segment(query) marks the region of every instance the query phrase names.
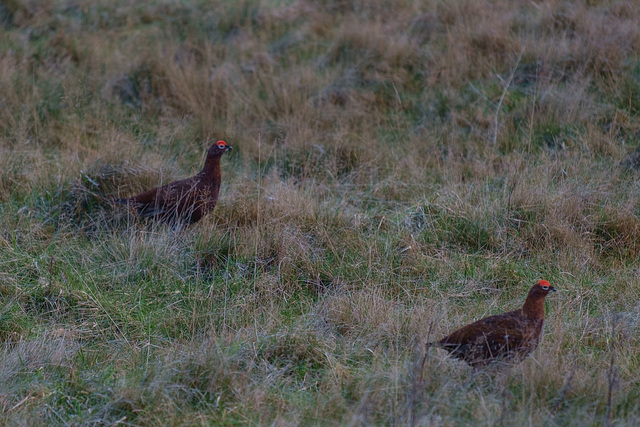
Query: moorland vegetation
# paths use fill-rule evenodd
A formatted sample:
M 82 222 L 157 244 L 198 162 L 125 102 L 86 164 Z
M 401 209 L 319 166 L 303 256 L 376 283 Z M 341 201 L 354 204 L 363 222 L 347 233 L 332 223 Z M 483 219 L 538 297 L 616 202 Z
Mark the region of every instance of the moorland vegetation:
M 0 424 L 7 425 L 267 425 L 638 425 L 640 421 L 640 171 L 640 9 L 632 0 L 438 1 L 245 0 L 214 2 L 63 0 L 35 1 L 0 0 Z M 434 347 L 423 360 L 425 343 L 484 316 L 520 308 L 529 287 L 544 278 L 560 291 L 548 297 L 546 323 L 540 347 L 519 365 L 480 374 Z M 198 172 L 211 141 L 225 139 L 235 150 L 222 158 L 222 185 L 216 209 L 194 226 L 178 229 L 137 219 L 133 213 L 109 202 Z

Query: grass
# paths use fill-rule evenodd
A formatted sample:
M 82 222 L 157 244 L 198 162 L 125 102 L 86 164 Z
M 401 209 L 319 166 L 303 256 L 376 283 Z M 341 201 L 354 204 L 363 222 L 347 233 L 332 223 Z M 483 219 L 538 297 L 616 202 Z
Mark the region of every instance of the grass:
M 460 0 L 415 2 L 259 1 L 209 3 L 68 1 L 22 2 L 0 2 L 0 351 L 0 423 L 4 425 L 247 425 L 636 425 L 639 421 L 640 288 L 637 268 L 640 257 L 639 115 L 640 11 L 628 1 L 473 2 Z M 541 346 L 520 365 L 478 373 L 432 348 L 425 357 L 423 344 L 475 319 L 519 307 L 530 285 L 543 277 L 561 291 L 547 300 L 547 322 Z M 199 171 L 210 139 L 225 139 L 235 150 L 222 159 L 223 181 L 220 201 L 214 212 L 191 228 L 180 230 L 141 221 L 107 202 Z

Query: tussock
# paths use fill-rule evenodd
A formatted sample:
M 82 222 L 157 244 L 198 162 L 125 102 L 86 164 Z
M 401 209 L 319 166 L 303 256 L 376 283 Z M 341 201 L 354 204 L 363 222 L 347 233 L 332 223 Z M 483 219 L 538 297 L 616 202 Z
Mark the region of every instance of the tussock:
M 2 364 L 0 371 L 0 381 L 4 393 L 19 393 L 24 386 L 21 380 L 22 373 L 26 371 L 44 371 L 44 375 L 50 380 L 56 368 L 61 368 L 68 370 L 72 369 L 72 361 L 79 348 L 78 342 L 71 338 L 64 335 L 73 335 L 72 331 L 53 330 L 39 338 L 28 340 L 21 339 L 15 342 L 5 343 L 0 353 L 0 360 Z

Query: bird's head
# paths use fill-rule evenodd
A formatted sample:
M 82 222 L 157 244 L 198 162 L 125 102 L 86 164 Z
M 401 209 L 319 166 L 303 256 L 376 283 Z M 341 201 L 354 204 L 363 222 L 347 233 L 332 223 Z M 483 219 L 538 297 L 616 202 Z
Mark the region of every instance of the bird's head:
M 215 143 L 211 145 L 208 151 L 207 157 L 217 157 L 221 156 L 227 151 L 233 150 L 232 149 L 232 147 L 222 140 L 220 140 Z
M 547 296 L 549 292 L 554 292 L 557 290 L 552 286 L 551 286 L 549 282 L 545 280 L 541 280 L 535 284 L 531 289 L 530 291 L 530 295 L 540 296 L 545 297 Z

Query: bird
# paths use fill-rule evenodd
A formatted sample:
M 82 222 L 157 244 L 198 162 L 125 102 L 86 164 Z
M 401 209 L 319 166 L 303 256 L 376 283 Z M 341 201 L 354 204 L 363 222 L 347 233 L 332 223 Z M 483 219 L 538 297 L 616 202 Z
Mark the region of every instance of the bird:
M 223 154 L 233 148 L 224 141 L 220 140 L 209 147 L 203 169 L 197 174 L 192 177 L 170 183 L 141 193 L 132 197 L 115 199 L 116 203 L 129 205 L 136 208 L 138 213 L 142 217 L 148 217 L 175 225 L 179 223 L 192 224 L 197 222 L 214 209 L 217 202 L 221 181 L 220 161 Z
M 522 308 L 501 314 L 487 317 L 465 326 L 436 342 L 427 344 L 427 346 L 436 345 L 448 351 L 452 357 L 465 361 L 474 368 L 486 366 L 500 361 L 508 362 L 521 361 L 537 348 L 543 329 L 545 314 L 544 302 L 547 294 L 557 291 L 547 280 L 539 280 L 530 290 Z

